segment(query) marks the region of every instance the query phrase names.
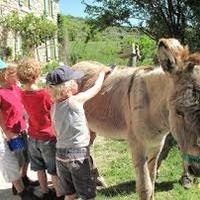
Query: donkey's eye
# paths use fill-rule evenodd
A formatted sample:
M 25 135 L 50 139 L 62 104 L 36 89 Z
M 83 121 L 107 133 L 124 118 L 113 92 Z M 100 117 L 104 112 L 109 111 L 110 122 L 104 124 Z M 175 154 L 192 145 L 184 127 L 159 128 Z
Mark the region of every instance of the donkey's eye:
M 176 114 L 181 117 L 184 117 L 184 112 L 180 111 L 181 110 L 176 110 Z

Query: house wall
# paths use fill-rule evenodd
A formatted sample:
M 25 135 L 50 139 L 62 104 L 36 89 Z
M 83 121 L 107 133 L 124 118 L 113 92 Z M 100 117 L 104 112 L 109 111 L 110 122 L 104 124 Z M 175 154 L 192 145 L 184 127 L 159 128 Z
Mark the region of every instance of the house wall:
M 33 13 L 36 16 L 42 16 L 40 15 L 46 14 L 48 19 L 53 21 L 53 22 L 57 23 L 57 15 L 58 17 L 59 9 L 58 0 L 0 0 L 0 17 L 7 16 L 10 12 L 14 11 L 18 11 L 20 15 L 25 15 L 29 13 Z M 57 36 L 55 36 L 55 38 L 51 41 L 47 41 L 47 43 L 40 46 L 35 52 L 35 57 L 40 61 L 45 62 L 52 59 L 57 59 L 58 57 L 58 47 Z M 14 38 L 11 33 L 7 34 L 7 37 L 2 31 L 2 29 L 0 29 L 0 57 L 2 57 L 3 56 L 5 47 L 11 47 L 14 52 L 15 49 L 17 55 L 21 53 L 21 42 L 20 37 L 17 38 L 17 42 L 16 44 Z

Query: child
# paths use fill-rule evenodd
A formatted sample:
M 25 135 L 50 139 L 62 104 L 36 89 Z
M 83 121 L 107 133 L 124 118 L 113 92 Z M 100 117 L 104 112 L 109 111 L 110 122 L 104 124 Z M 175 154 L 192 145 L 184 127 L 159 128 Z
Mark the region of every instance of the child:
M 60 66 L 47 75 L 46 79 L 49 86 L 50 92 L 55 102 L 52 111 L 52 117 L 57 136 L 56 151 L 57 170 L 61 181 L 61 186 L 65 194 L 65 200 L 74 200 L 76 194 L 84 200 L 94 199 L 96 195 L 95 178 L 93 177 L 91 160 L 89 147 L 90 139 L 89 131 L 83 107 L 84 103 L 96 95 L 100 90 L 104 79 L 105 73 L 101 72 L 93 87 L 84 92 L 78 93 L 78 87 L 77 80 L 83 77 L 84 73 L 75 71 L 66 66 Z
M 17 83 L 16 70 L 16 65 L 12 64 L 8 66 L 0 59 L 0 86 L 1 84 L 0 91 L 0 114 L 1 138 L 4 138 L 1 141 L 1 154 L 0 158 L 1 168 L 3 175 L 6 181 L 12 182 L 22 200 L 28 200 L 37 199 L 31 192 L 26 190 L 22 177 L 20 172 L 22 168 L 26 163 L 26 158 L 24 154 L 26 150 L 25 142 L 23 138 L 23 134 L 26 128 L 24 119 L 23 114 L 24 114 L 24 110 L 21 102 L 20 91 L 16 84 Z
M 24 105 L 26 111 L 28 115 L 28 123 L 29 125 L 28 130 L 29 138 L 28 143 L 31 162 L 31 169 L 37 172 L 38 178 L 43 195 L 43 199 L 49 200 L 53 198 L 52 196 L 52 192 L 48 189 L 47 178 L 45 170 L 50 174 L 51 174 L 53 185 L 56 191 L 57 199 L 62 199 L 59 189 L 58 184 L 58 178 L 56 174 L 55 149 L 56 139 L 52 126 L 50 115 L 50 111 L 52 104 L 50 97 L 46 89 L 39 89 L 36 84 L 40 76 L 41 70 L 40 63 L 33 59 L 25 59 L 18 64 L 17 74 L 20 81 L 24 85 L 22 93 L 22 101 Z

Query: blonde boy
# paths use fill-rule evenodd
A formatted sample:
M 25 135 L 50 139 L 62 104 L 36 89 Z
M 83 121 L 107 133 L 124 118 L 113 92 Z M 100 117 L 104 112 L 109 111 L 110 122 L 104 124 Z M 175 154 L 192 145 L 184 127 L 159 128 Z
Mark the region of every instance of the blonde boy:
M 52 117 L 57 136 L 56 151 L 56 158 L 58 174 L 61 181 L 61 186 L 65 194 L 65 200 L 75 200 L 76 193 L 81 199 L 88 200 L 94 199 L 96 195 L 96 187 L 94 174 L 92 172 L 92 166 L 89 146 L 90 144 L 90 134 L 87 123 L 83 106 L 85 102 L 96 95 L 101 88 L 104 79 L 105 73 L 101 72 L 93 87 L 84 92 L 79 92 L 78 87 L 77 80 L 82 78 L 84 74 L 82 72 L 76 71 L 64 65 L 58 67 L 47 75 L 46 79 L 49 86 L 50 92 L 55 102 L 52 112 Z
M 37 172 L 38 178 L 43 195 L 43 199 L 52 199 L 52 192 L 48 189 L 46 171 L 51 175 L 52 179 L 53 185 L 56 191 L 56 199 L 63 199 L 60 193 L 58 185 L 59 180 L 56 174 L 55 151 L 56 138 L 53 129 L 50 116 L 50 112 L 52 104 L 51 99 L 46 89 L 42 88 L 38 88 L 37 83 L 41 73 L 41 66 L 39 62 L 30 58 L 28 58 L 21 61 L 18 66 L 17 73 L 19 80 L 23 84 L 22 99 L 25 109 L 28 115 L 28 125 L 29 123 L 28 132 L 29 138 L 28 143 L 30 155 L 31 165 L 31 169 Z

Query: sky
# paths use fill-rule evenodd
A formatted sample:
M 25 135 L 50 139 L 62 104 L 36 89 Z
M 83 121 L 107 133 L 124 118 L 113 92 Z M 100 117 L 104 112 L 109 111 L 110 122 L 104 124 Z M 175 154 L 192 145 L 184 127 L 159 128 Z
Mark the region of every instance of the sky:
M 61 14 L 67 15 L 71 15 L 77 17 L 84 17 L 87 15 L 84 12 L 85 7 L 82 3 L 81 5 L 81 0 L 60 0 L 59 2 L 60 10 Z

